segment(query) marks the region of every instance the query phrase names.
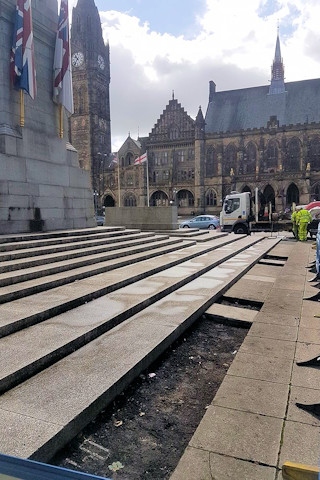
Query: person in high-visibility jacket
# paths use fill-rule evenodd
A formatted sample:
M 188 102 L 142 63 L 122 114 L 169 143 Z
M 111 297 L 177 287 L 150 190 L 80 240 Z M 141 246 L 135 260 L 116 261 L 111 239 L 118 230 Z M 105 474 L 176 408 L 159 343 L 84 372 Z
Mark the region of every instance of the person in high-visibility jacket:
M 312 216 L 310 212 L 304 208 L 302 208 L 297 214 L 296 218 L 296 222 L 298 225 L 298 236 L 300 241 L 306 241 L 307 239 L 307 230 L 308 222 L 309 224 L 312 220 Z
M 294 236 L 298 241 L 298 228 L 297 219 L 297 215 L 300 210 L 300 207 L 297 207 L 292 213 L 291 217 L 292 225 L 292 231 Z

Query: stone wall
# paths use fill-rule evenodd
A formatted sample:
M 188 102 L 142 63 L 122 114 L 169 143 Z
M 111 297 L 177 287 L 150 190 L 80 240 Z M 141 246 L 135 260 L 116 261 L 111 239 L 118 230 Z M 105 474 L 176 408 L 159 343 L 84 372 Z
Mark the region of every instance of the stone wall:
M 113 207 L 105 208 L 105 226 L 123 226 L 127 228 L 135 228 L 143 230 L 174 230 L 178 228 L 178 223 L 177 206 L 171 207 Z

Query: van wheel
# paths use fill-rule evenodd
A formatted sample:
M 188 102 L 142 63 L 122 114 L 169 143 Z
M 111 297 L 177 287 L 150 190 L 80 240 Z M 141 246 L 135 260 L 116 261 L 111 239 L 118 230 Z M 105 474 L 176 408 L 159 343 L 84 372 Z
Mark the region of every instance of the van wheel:
M 233 230 L 235 234 L 248 234 L 248 229 L 246 225 L 242 224 L 238 224 L 237 226 L 236 224 Z

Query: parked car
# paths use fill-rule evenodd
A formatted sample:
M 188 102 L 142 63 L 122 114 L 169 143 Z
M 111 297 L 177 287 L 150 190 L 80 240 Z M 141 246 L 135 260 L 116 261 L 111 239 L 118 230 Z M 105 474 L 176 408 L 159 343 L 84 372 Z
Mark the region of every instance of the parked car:
M 104 226 L 105 221 L 105 217 L 103 216 L 96 216 L 97 227 L 98 226 Z
M 200 215 L 188 220 L 186 220 L 180 223 L 180 228 L 187 228 L 208 229 L 215 229 L 219 227 L 220 227 L 220 222 L 218 217 L 214 215 Z

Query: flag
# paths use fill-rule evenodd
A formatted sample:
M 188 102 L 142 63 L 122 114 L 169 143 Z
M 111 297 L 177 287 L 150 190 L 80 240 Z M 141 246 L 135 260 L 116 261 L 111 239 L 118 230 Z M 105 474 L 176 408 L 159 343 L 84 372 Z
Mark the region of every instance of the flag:
M 71 70 L 71 58 L 69 35 L 69 25 L 68 4 L 68 0 L 61 0 L 60 11 L 56 39 L 54 60 L 54 64 L 53 68 L 54 72 L 53 89 L 53 101 L 58 104 L 64 106 L 67 111 L 71 114 L 74 112 L 73 105 L 72 77 Z
M 145 162 L 147 162 L 147 154 L 145 151 L 145 153 L 134 160 L 134 165 L 139 165 Z
M 30 95 L 33 100 L 36 95 L 36 75 L 34 57 L 33 30 L 32 23 L 31 0 L 17 0 L 15 16 L 15 20 L 13 38 L 10 61 L 10 75 L 12 84 L 16 89 L 23 90 Z
M 116 153 L 111 153 L 109 157 L 110 161 L 109 168 L 115 164 L 118 164 L 119 163 L 118 154 Z

